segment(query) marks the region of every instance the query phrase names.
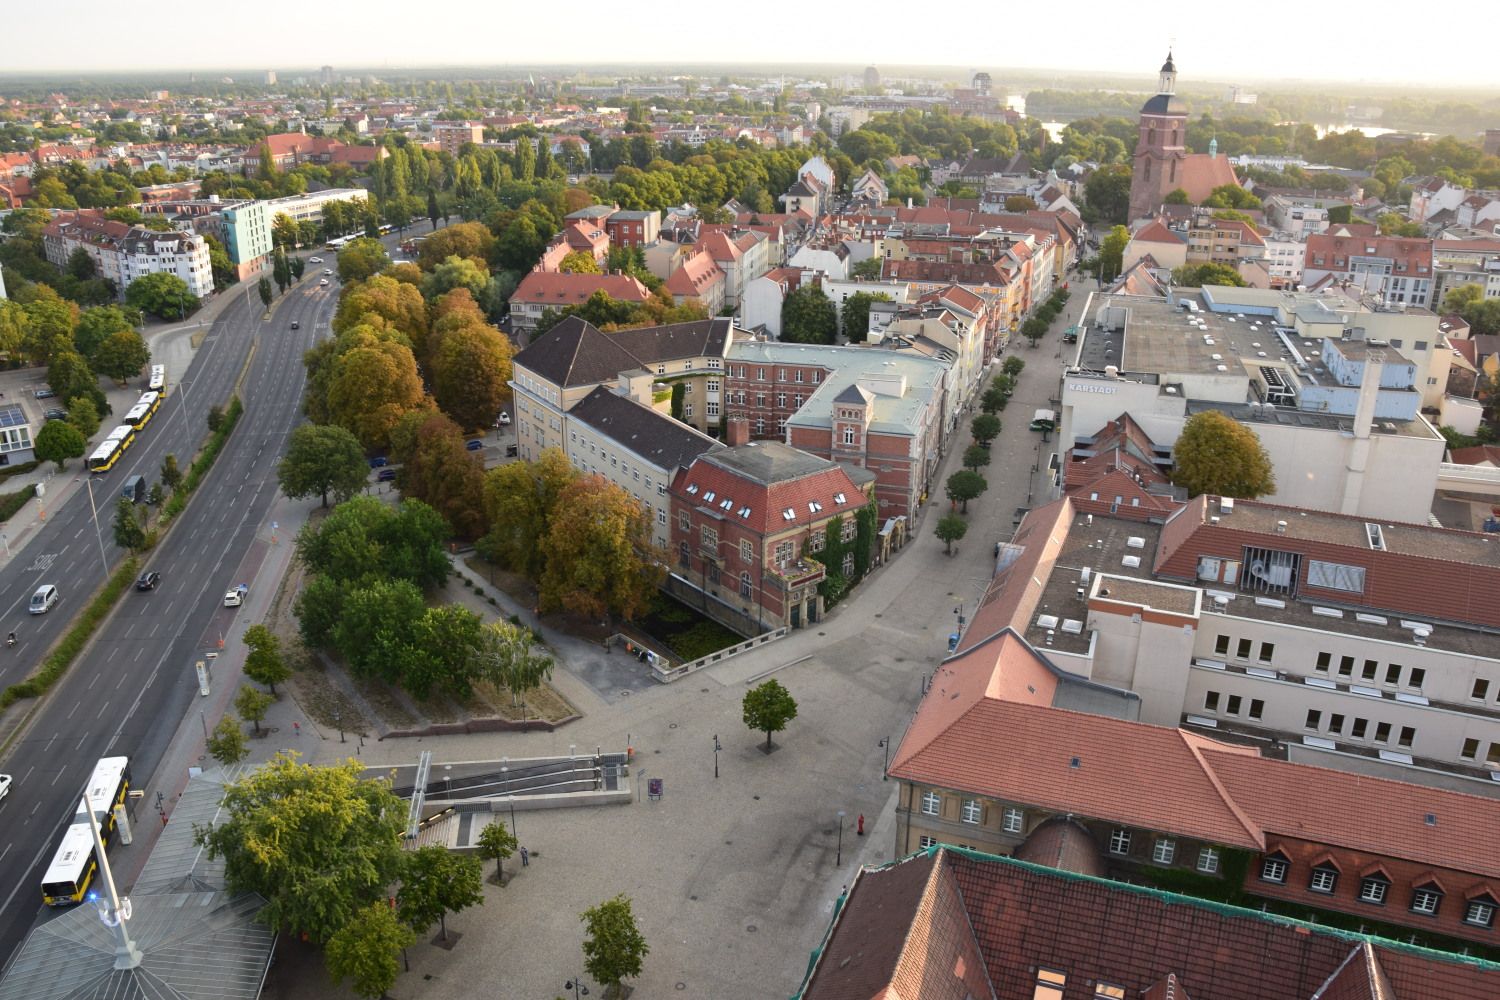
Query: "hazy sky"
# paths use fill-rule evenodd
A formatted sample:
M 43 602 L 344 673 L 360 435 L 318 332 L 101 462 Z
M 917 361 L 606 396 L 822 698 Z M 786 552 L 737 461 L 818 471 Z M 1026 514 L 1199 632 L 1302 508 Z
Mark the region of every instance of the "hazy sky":
M 37 2 L 8 4 L 0 47 L 0 70 L 179 69 L 274 70 L 287 75 L 326 63 L 339 67 L 398 67 L 435 64 L 524 66 L 545 63 L 781 62 L 936 65 L 989 70 L 1001 86 L 1007 67 L 1154 73 L 1169 44 L 1175 44 L 1183 80 L 1338 79 L 1376 83 L 1406 81 L 1491 88 L 1500 85 L 1490 32 L 1451 31 L 1430 46 L 1413 46 L 1405 9 L 1388 0 L 1352 5 L 1319 0 L 1261 0 L 1246 5 L 1168 0 L 1147 4 L 1084 0 L 1016 8 L 988 0 L 952 0 L 931 4 L 901 0 L 865 0 L 853 3 L 689 3 L 660 0 L 443 0 L 437 3 L 373 0 L 235 5 L 156 0 L 144 6 L 110 0 L 65 0 L 58 6 Z

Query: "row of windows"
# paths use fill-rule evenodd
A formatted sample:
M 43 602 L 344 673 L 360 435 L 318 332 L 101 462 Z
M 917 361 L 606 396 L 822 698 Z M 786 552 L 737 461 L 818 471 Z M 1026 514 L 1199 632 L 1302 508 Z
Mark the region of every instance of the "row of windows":
M 1366 658 L 1356 665 L 1356 657 L 1349 655 L 1341 655 L 1335 673 L 1339 679 L 1351 681 L 1355 678 L 1355 669 L 1358 664 L 1358 678 L 1363 681 L 1391 686 L 1402 686 L 1404 667 L 1398 663 L 1387 663 L 1382 674 L 1378 660 Z M 1425 681 L 1425 668 L 1414 667 L 1405 672 L 1404 686 L 1420 691 Z M 1327 674 L 1333 669 L 1333 653 L 1320 651 L 1315 662 L 1315 671 Z
M 1222 855 L 1220 848 L 1209 846 L 1201 846 L 1195 862 L 1196 870 L 1206 874 L 1218 874 Z M 1158 864 L 1169 865 L 1175 863 L 1177 844 L 1175 839 L 1162 837 L 1155 840 L 1152 847 L 1152 861 Z M 1133 838 L 1133 831 L 1125 828 L 1116 828 L 1110 833 L 1109 850 L 1112 855 L 1125 856 L 1130 854 Z
M 1239 716 L 1245 707 L 1244 699 L 1240 695 L 1232 694 L 1224 698 L 1217 691 L 1207 691 L 1205 697 L 1205 709 L 1216 714 L 1221 712 L 1231 716 Z M 1264 703 L 1263 699 L 1249 699 L 1247 717 L 1252 720 L 1259 721 L 1263 718 Z
M 1462 759 L 1471 760 L 1477 760 L 1481 744 L 1480 739 L 1468 738 L 1464 740 L 1461 752 Z M 1500 742 L 1490 742 L 1484 761 L 1490 764 L 1500 766 Z
M 1409 904 L 1410 912 L 1426 915 L 1437 915 L 1445 894 L 1430 881 L 1413 889 Z M 1379 873 L 1361 878 L 1358 901 L 1374 905 L 1385 905 L 1388 900 L 1391 882 Z M 1469 900 L 1465 908 L 1464 922 L 1473 926 L 1492 927 L 1496 910 L 1495 901 L 1487 896 Z M 1326 863 L 1314 867 L 1309 876 L 1308 891 L 1331 895 L 1335 892 L 1340 878 L 1340 872 L 1336 866 Z M 1263 859 L 1260 878 L 1266 882 L 1285 886 L 1289 873 L 1289 861 L 1277 855 L 1272 855 Z
M 1025 830 L 1025 815 L 1023 810 L 1013 807 L 1004 807 L 1001 812 L 1001 828 L 1003 832 L 1019 834 Z M 969 798 L 962 800 L 960 807 L 960 819 L 964 824 L 978 825 L 983 822 L 984 810 L 982 800 Z M 921 802 L 921 811 L 924 815 L 937 816 L 941 813 L 942 796 L 933 790 L 923 794 Z M 848 558 L 852 563 L 852 555 Z
M 1344 728 L 1347 719 L 1344 713 L 1328 713 L 1326 730 L 1323 725 L 1324 712 L 1311 708 L 1307 713 L 1304 727 L 1309 730 L 1326 732 L 1333 735 L 1345 735 Z M 1352 721 L 1347 734 L 1350 739 L 1363 740 L 1369 738 L 1369 720 L 1356 717 Z M 1377 743 L 1389 743 L 1393 725 L 1387 722 L 1377 722 L 1374 730 L 1373 741 Z M 1398 746 L 1409 749 L 1413 744 L 1416 730 L 1411 726 L 1402 726 L 1398 733 Z
M 747 365 L 731 365 L 728 370 L 732 377 L 743 379 L 747 378 Z M 756 381 L 767 381 L 767 368 L 763 366 L 758 366 L 754 369 Z M 823 372 L 818 369 L 811 369 L 809 381 L 813 384 L 820 384 Z M 804 382 L 804 370 L 794 369 L 792 381 L 799 383 Z M 788 382 L 788 369 L 782 368 L 778 372 L 777 381 Z M 716 367 L 716 363 L 710 362 L 711 366 Z
M 729 403 L 737 405 L 749 405 L 749 394 L 743 390 L 729 393 Z M 788 405 L 788 393 L 776 393 L 776 407 L 780 409 L 786 409 Z M 763 408 L 767 407 L 768 394 L 763 393 L 756 393 L 754 406 Z M 800 394 L 795 394 L 791 397 L 793 409 L 800 409 L 804 402 L 804 396 Z

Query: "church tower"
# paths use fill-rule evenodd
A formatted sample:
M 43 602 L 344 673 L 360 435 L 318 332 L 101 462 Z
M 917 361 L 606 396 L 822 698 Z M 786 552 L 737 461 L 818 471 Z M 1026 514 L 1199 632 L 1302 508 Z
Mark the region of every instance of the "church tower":
M 1160 71 L 1158 93 L 1149 99 L 1141 109 L 1137 144 L 1134 154 L 1128 223 L 1152 215 L 1162 203 L 1165 196 L 1177 187 L 1179 163 L 1186 154 L 1185 142 L 1187 115 L 1185 106 L 1175 94 L 1177 69 L 1170 51 Z

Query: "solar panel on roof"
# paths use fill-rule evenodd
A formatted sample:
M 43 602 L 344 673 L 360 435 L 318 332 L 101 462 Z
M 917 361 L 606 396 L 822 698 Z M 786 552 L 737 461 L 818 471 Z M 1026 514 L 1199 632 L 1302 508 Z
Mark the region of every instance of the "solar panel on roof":
M 0 427 L 20 426 L 28 423 L 23 410 L 19 405 L 10 404 L 0 408 Z

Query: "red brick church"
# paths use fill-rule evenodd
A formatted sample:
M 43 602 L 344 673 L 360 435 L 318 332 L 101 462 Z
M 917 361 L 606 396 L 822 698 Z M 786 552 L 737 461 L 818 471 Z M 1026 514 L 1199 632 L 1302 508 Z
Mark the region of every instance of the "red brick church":
M 1147 101 L 1140 113 L 1138 142 L 1134 155 L 1128 221 L 1133 222 L 1156 215 L 1167 195 L 1181 188 L 1195 205 L 1208 198 L 1215 187 L 1239 182 L 1227 157 L 1217 155 L 1216 150 L 1206 154 L 1190 153 L 1186 151 L 1187 108 L 1175 94 L 1176 68 L 1170 52 L 1160 72 L 1158 93 Z

